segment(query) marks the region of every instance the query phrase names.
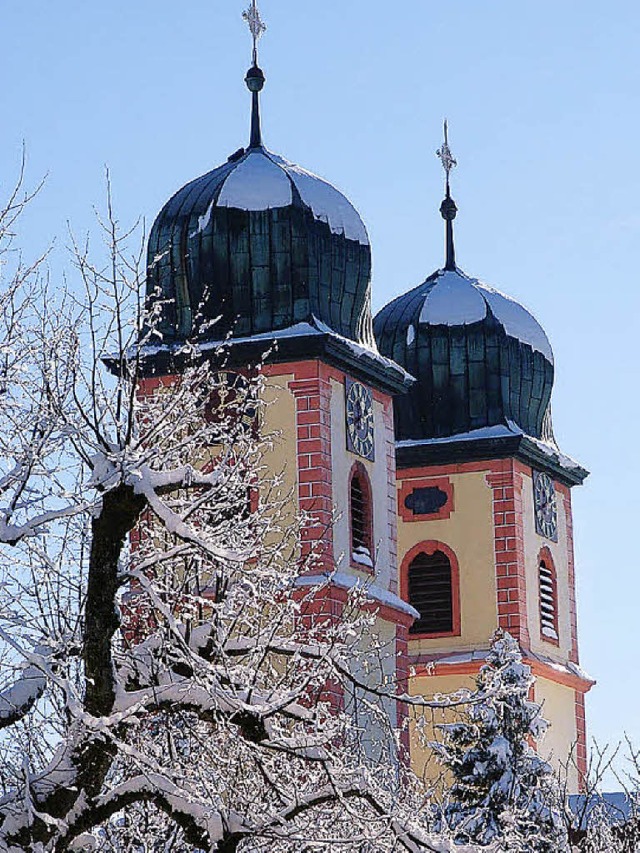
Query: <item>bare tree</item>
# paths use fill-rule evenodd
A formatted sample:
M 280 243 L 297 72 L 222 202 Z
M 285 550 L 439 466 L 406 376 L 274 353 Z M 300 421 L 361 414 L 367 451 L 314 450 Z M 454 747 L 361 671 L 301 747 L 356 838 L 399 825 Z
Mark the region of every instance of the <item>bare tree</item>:
M 0 401 L 0 645 L 2 681 L 0 692 L 0 849 L 17 851 L 110 850 L 447 850 L 429 834 L 429 810 L 400 754 L 387 711 L 396 687 L 358 676 L 392 653 L 375 635 L 375 613 L 364 591 L 354 592 L 341 619 L 330 618 L 316 605 L 322 592 L 295 583 L 304 566 L 299 545 L 301 527 L 312 521 L 293 513 L 279 472 L 269 472 L 265 460 L 276 437 L 259 428 L 263 381 L 259 370 L 231 394 L 210 362 L 188 343 L 172 353 L 181 371 L 161 381 L 147 376 L 145 357 L 157 339 L 154 317 L 147 315 L 140 294 L 144 273 L 141 246 L 130 252 L 131 234 L 122 232 L 112 211 L 110 198 L 100 225 L 106 248 L 105 263 L 96 264 L 88 242 L 71 241 L 81 289 L 53 290 L 42 277 L 40 265 L 15 264 L 0 303 L 2 378 Z M 0 214 L 0 253 L 13 251 L 11 231 L 25 199 L 18 190 Z M 379 742 L 377 757 L 362 746 L 362 729 L 375 725 Z
M 614 747 L 601 747 L 595 742 L 592 747 L 587 771 L 580 794 L 570 793 L 566 783 L 567 771 L 562 772 L 564 792 L 564 818 L 572 849 L 581 853 L 607 853 L 612 850 L 618 853 L 636 853 L 640 848 L 640 753 L 627 738 L 626 745 L 620 744 Z M 614 792 L 606 791 L 605 785 L 615 787 Z

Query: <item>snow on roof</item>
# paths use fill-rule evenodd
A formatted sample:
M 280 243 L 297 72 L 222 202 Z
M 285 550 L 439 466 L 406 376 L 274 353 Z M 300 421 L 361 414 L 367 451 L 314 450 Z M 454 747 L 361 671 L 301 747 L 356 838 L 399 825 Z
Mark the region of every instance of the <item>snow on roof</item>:
M 486 316 L 488 307 L 508 335 L 517 339 L 543 354 L 553 364 L 553 353 L 548 339 L 542 327 L 527 309 L 514 300 L 494 288 L 482 283 L 477 279 L 469 277 L 460 270 L 440 270 L 433 285 L 427 291 L 418 321 L 425 324 L 455 326 L 470 324 L 483 320 Z
M 254 211 L 263 210 L 291 205 L 293 198 L 291 184 L 283 170 L 261 151 L 257 150 L 249 153 L 237 166 L 224 181 L 218 200 L 218 206 Z
M 343 194 L 328 182 L 279 156 L 258 148 L 249 152 L 223 182 L 217 203 L 220 207 L 231 207 L 243 210 L 257 211 L 286 206 L 293 204 L 293 186 L 297 190 L 304 204 L 310 208 L 317 219 L 328 224 L 334 234 L 343 234 L 348 239 L 357 241 L 363 245 L 370 245 L 366 229 L 358 212 Z M 202 221 L 198 228 L 202 231 Z
M 529 344 L 533 349 L 539 351 L 553 364 L 554 358 L 550 343 L 542 327 L 527 309 L 510 297 L 491 287 L 476 281 L 476 286 L 481 289 L 495 317 L 503 326 L 509 335 Z
M 476 289 L 472 280 L 456 271 L 447 270 L 440 272 L 433 287 L 429 290 L 423 304 L 419 319 L 420 323 L 435 325 L 441 324 L 451 326 L 469 324 L 481 321 L 486 317 L 487 311 L 486 302 Z
M 355 208 L 344 195 L 331 184 L 318 176 L 290 162 L 279 156 L 269 153 L 270 158 L 281 166 L 293 181 L 304 203 L 310 207 L 317 218 L 328 223 L 333 233 L 344 233 L 348 239 L 356 240 L 365 246 L 369 244 L 368 234 L 360 216 Z

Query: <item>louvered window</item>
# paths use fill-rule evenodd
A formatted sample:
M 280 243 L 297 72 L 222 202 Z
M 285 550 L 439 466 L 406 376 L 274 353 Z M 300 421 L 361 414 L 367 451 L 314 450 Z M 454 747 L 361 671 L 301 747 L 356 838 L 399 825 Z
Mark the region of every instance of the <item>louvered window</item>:
M 409 602 L 420 614 L 420 618 L 416 620 L 410 630 L 411 633 L 448 633 L 453 631 L 453 598 L 451 562 L 445 553 L 437 551 L 430 555 L 423 553 L 418 554 L 410 564 L 408 572 L 408 594 Z
M 553 569 L 545 560 L 541 560 L 539 566 L 540 617 L 541 633 L 544 638 L 550 639 L 556 641 L 558 640 L 557 607 L 557 595 L 555 573 Z
M 350 487 L 351 535 L 352 561 L 357 564 L 369 567 L 373 566 L 371 547 L 371 518 L 370 491 L 362 473 L 358 472 L 352 476 Z

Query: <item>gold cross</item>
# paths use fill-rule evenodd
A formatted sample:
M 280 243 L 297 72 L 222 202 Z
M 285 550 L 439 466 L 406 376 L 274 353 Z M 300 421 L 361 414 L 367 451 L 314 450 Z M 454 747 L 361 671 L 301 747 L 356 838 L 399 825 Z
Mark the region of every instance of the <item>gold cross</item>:
M 444 142 L 440 148 L 435 152 L 441 161 L 446 174 L 447 189 L 449 185 L 449 177 L 452 169 L 457 166 L 457 161 L 452 154 L 448 142 L 448 123 L 445 118 L 444 125 Z
M 266 24 L 262 21 L 257 4 L 257 0 L 251 0 L 251 5 L 243 14 L 243 18 L 247 23 L 253 39 L 253 62 L 257 65 L 258 51 L 258 41 L 267 29 Z

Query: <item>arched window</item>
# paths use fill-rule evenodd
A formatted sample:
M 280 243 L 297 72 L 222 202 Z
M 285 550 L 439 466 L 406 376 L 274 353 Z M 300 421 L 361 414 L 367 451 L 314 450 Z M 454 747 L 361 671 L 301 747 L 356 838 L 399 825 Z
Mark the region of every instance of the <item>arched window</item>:
M 539 586 L 540 630 L 542 638 L 553 643 L 559 643 L 558 622 L 557 589 L 557 581 L 555 567 L 550 554 L 546 548 L 540 555 L 538 568 Z
M 373 554 L 372 505 L 372 495 L 369 479 L 365 469 L 360 463 L 356 463 L 351 474 L 349 491 L 350 513 L 351 559 L 352 564 L 359 568 L 372 569 L 374 565 Z
M 409 633 L 432 634 L 452 633 L 454 629 L 453 596 L 451 563 L 447 555 L 441 551 L 437 550 L 430 554 L 424 552 L 417 554 L 411 562 L 408 569 L 408 601 L 420 614 L 420 618 L 416 619 Z

